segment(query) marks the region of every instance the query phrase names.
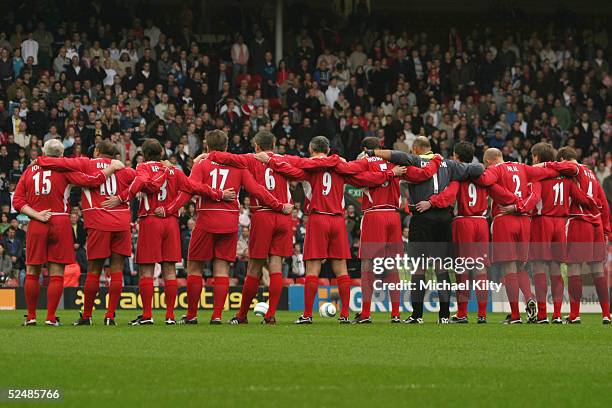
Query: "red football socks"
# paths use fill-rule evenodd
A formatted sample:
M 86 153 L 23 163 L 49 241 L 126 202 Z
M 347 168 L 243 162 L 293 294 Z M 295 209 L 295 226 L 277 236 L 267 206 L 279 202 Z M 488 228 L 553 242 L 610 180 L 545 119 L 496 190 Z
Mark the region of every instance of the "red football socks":
M 108 298 L 107 309 L 105 317 L 113 319 L 115 314 L 116 309 L 121 295 L 123 283 L 123 272 L 111 272 L 110 277 L 111 278 L 110 283 L 108 287 Z
M 222 312 L 225 306 L 227 296 L 229 289 L 229 277 L 214 277 L 214 293 L 213 298 L 214 302 L 213 309 L 213 313 L 210 319 L 220 319 L 222 316 Z
M 507 295 L 511 310 L 511 318 L 514 320 L 520 319 L 520 315 L 518 303 L 519 293 L 519 287 L 517 273 L 507 273 L 504 278 L 504 282 Z
M 203 280 L 201 276 L 197 275 L 188 275 L 187 280 L 187 296 L 188 304 L 187 319 L 194 319 L 197 315 L 198 309 L 200 301 L 203 284 Z
M 139 291 L 141 299 L 143 312 L 142 313 L 142 319 L 148 319 L 152 317 L 152 305 L 154 290 L 154 282 L 153 277 L 141 277 L 139 280 Z
M 469 298 L 470 290 L 458 290 L 456 295 L 458 308 L 457 313 L 457 317 L 462 318 L 467 317 L 467 309 Z M 456 274 L 456 279 L 458 284 L 466 284 L 468 281 L 468 276 L 466 272 L 461 274 Z
M 340 317 L 349 317 L 350 289 L 350 279 L 348 275 L 342 275 L 337 278 L 337 283 L 340 297 L 341 301 L 341 310 Z
M 51 321 L 57 320 L 55 315 L 58 305 L 63 293 L 63 284 L 64 280 L 63 276 L 51 276 L 49 281 L 49 285 L 47 289 L 47 315 L 46 320 Z
M 269 318 L 274 317 L 276 312 L 279 301 L 282 293 L 283 283 L 282 276 L 281 272 L 271 272 L 269 276 L 270 279 L 268 293 L 269 291 L 269 301 L 268 299 L 269 307 L 267 314 L 266 312 L 265 318 Z
M 362 300 L 362 306 L 360 314 L 361 318 L 367 318 L 371 316 L 371 302 L 373 290 L 373 283 L 374 277 L 372 271 L 363 271 L 361 278 Z
M 523 295 L 525 302 L 529 300 L 534 298 L 531 288 L 531 283 L 529 275 L 527 271 L 523 268 L 518 271 L 517 274 L 518 283 L 520 290 Z
M 247 275 L 244 281 L 242 292 L 242 297 L 239 311 L 236 316 L 239 318 L 244 319 L 247 315 L 251 304 L 253 299 L 257 294 L 258 289 L 259 285 L 259 279 L 250 275 Z M 272 283 L 272 279 L 270 274 L 270 284 Z
M 100 275 L 92 273 L 87 273 L 84 288 L 84 307 L 83 311 L 82 318 L 85 319 L 91 318 L 95 299 L 98 292 L 99 291 Z
M 535 273 L 534 276 L 534 281 L 536 296 L 538 313 L 537 318 L 538 320 L 542 320 L 547 318 L 547 291 L 548 293 L 547 277 L 545 273 Z
M 391 317 L 400 317 L 400 302 L 401 292 L 398 288 L 393 290 L 389 290 L 389 295 L 391 303 Z M 391 272 L 384 278 L 384 282 L 388 283 L 399 284 L 400 281 L 398 272 Z
M 582 295 L 582 278 L 579 274 L 575 276 L 568 276 L 568 290 L 570 301 L 570 313 L 569 317 L 571 321 L 572 320 L 580 316 L 580 306 Z
M 488 300 L 489 295 L 488 290 L 482 289 L 476 289 L 476 295 L 478 307 L 478 317 L 486 317 Z M 482 286 L 486 282 L 488 277 L 486 273 L 476 275 L 476 281 L 480 282 Z
M 304 294 L 304 310 L 303 317 L 312 317 L 313 311 L 313 306 L 315 298 L 317 293 L 318 287 L 318 277 L 313 275 L 309 275 L 305 277 Z
M 561 318 L 561 309 L 563 300 L 564 284 L 563 279 L 561 275 L 551 275 L 550 279 L 551 281 L 551 290 L 554 308 L 553 313 L 553 318 Z
M 178 288 L 177 279 L 168 279 L 164 281 L 164 289 L 166 308 L 166 319 L 174 319 L 174 311 L 177 294 Z
M 27 274 L 25 279 L 24 286 L 24 291 L 27 308 L 28 311 L 27 316 L 27 320 L 36 319 L 36 309 L 39 295 L 40 291 L 40 284 L 38 275 Z
M 602 317 L 610 317 L 610 308 L 609 291 L 606 276 L 594 276 L 593 280 L 602 310 Z

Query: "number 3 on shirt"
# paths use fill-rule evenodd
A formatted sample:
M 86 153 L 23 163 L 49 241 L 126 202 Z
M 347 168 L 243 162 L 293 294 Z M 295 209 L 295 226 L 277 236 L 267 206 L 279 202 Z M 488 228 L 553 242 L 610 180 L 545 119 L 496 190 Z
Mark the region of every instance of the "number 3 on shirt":
M 330 173 L 328 172 L 324 172 L 322 176 L 323 189 L 322 193 L 325 197 L 326 196 L 330 193 L 332 186 L 332 177 Z
M 165 201 L 165 200 L 167 197 L 167 179 L 162 185 L 160 188 L 158 195 L 158 201 Z
M 211 178 L 212 176 L 212 180 L 211 187 L 215 189 L 223 190 L 229 173 L 229 169 L 218 168 L 214 168 L 210 173 Z M 218 183 L 219 179 L 219 174 L 221 178 L 219 185 Z

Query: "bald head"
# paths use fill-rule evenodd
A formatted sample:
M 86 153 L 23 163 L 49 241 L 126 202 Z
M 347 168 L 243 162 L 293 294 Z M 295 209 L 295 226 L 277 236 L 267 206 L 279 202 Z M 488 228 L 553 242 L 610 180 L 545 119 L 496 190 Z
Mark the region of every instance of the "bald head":
M 431 151 L 431 146 L 430 142 L 428 138 L 424 136 L 420 136 L 416 137 L 413 143 L 412 149 L 414 154 L 419 155 L 425 154 Z
M 51 139 L 44 143 L 43 150 L 44 156 L 55 157 L 62 157 L 64 150 L 63 143 L 56 139 Z
M 503 157 L 502 153 L 499 149 L 495 148 L 488 148 L 484 153 L 483 159 L 485 166 L 486 167 L 497 164 L 503 162 Z

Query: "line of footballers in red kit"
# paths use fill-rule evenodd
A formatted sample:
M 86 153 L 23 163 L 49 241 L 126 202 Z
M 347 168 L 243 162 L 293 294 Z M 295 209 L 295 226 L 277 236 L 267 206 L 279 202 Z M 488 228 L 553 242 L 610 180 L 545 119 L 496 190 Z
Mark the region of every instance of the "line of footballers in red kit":
M 13 206 L 31 219 L 27 232 L 25 296 L 28 310 L 24 326 L 36 325 L 36 307 L 40 291 L 39 276 L 43 265 L 47 263 L 50 279 L 47 294 L 47 325 L 56 326 L 60 324 L 55 312 L 63 292 L 63 266 L 75 262 L 67 201 L 72 184 L 82 187 L 82 212 L 87 233 L 88 272 L 85 283 L 83 313 L 74 325 L 91 325 L 93 305 L 98 292 L 104 263 L 110 258 L 110 280 L 104 325 L 116 325 L 115 313 L 122 290 L 124 260 L 131 255 L 130 200 L 139 199 L 137 243 L 135 261 L 139 266 L 139 289 L 143 311 L 130 325 L 153 325 L 152 311 L 154 266 L 161 263 L 166 307 L 165 324 L 196 324 L 202 289 L 204 263 L 212 260 L 214 303 L 210 324 L 220 324 L 229 288 L 229 266 L 236 258 L 239 205 L 236 194 L 243 188 L 251 195 L 252 211 L 248 267 L 239 310 L 229 323 L 243 325 L 257 292 L 263 268 L 269 269 L 269 307 L 262 324 L 276 324 L 275 314 L 282 290 L 282 259 L 292 255 L 293 234 L 290 214 L 293 208 L 288 181 L 301 180 L 306 198 L 305 211 L 309 215 L 304 245 L 306 272 L 304 288 L 304 311 L 295 324 L 311 324 L 322 261 L 328 260 L 336 277 L 341 305 L 339 323 L 372 323 L 370 313 L 373 285 L 372 258 L 403 253 L 400 214 L 400 180 L 416 184 L 434 180 L 439 168 L 449 162 L 431 153 L 419 166 L 400 166 L 390 162 L 394 152 L 380 149 L 377 137 L 363 139 L 364 156 L 350 163 L 329 152 L 329 140 L 320 135 L 312 139 L 309 146 L 310 158 L 274 154 L 275 136 L 264 130 L 254 136 L 255 154 L 234 155 L 226 152 L 229 138 L 222 130 L 212 130 L 205 137 L 207 152 L 197 158 L 189 177 L 162 157 L 163 148 L 157 140 L 148 139 L 141 146 L 145 161 L 132 170 L 115 159 L 115 146 L 108 140 L 97 143 L 93 158 L 63 158 L 63 145 L 55 139 L 45 142 L 44 155 L 26 169 L 15 190 Z M 519 294 L 522 290 L 529 322 L 548 323 L 546 304 L 549 273 L 554 307 L 552 323 L 579 323 L 583 274 L 591 273 L 599 297 L 604 323 L 610 323 L 608 287 L 603 268 L 610 227 L 609 210 L 605 195 L 591 170 L 577 162 L 576 152 L 568 146 L 555 152 L 550 144 L 538 143 L 532 149 L 534 166 L 504 161 L 500 150 L 492 148 L 484 152 L 485 172 L 472 180 L 453 180 L 446 188 L 414 206 L 421 213 L 432 207 L 455 208 L 452 238 L 460 256 L 489 256 L 488 195 L 492 197 L 491 259 L 500 265 L 511 311 L 505 323 L 520 323 Z M 362 311 L 353 321 L 349 320 L 350 281 L 345 260 L 351 258 L 344 218 L 344 184 L 364 188 L 360 257 L 362 261 Z M 188 249 L 187 314 L 177 321 L 174 314 L 177 291 L 175 263 L 181 261 L 178 210 L 195 195 L 198 215 Z M 439 319 L 439 323 L 467 323 L 468 290 L 457 292 L 458 313 L 450 319 Z M 564 320 L 560 317 L 564 286 L 560 270 L 560 263 L 567 263 L 571 314 Z M 400 291 L 390 291 L 392 323 L 423 323 L 422 317 L 400 320 Z M 453 160 L 471 163 L 475 149 L 469 142 L 456 143 Z M 478 290 L 478 323 L 485 323 L 488 293 Z M 418 137 L 412 149 L 416 156 L 430 153 L 428 138 Z M 400 283 L 398 270 L 387 270 L 382 278 L 385 282 Z M 526 260 L 533 263 L 535 295 L 531 293 L 531 280 L 524 268 Z M 486 268 L 473 271 L 475 281 L 487 279 Z M 457 274 L 457 281 L 466 282 L 470 274 Z

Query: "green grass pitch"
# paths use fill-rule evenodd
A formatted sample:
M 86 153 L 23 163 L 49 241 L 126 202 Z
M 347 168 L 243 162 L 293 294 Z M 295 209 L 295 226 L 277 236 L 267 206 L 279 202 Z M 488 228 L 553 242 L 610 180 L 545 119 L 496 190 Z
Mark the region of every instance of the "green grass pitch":
M 375 324 L 366 326 L 340 325 L 334 319 L 316 318 L 313 326 L 297 326 L 290 323 L 299 313 L 279 311 L 277 327 L 262 326 L 251 313 L 251 324 L 240 326 L 200 324 L 196 326 L 163 326 L 163 314 L 156 314 L 156 326 L 130 327 L 126 324 L 133 314 L 124 312 L 118 314 L 119 327 L 101 326 L 102 313 L 97 312 L 93 327 L 73 327 L 69 325 L 78 317 L 77 311 L 60 311 L 64 327 L 20 327 L 23 311 L 2 311 L 0 315 L 0 342 L 1 388 L 51 387 L 63 390 L 64 398 L 58 405 L 78 407 L 175 407 L 362 407 L 413 406 L 492 407 L 509 406 L 548 407 L 571 406 L 609 406 L 612 402 L 612 327 L 601 325 L 599 315 L 584 316 L 582 326 L 505 326 L 497 323 L 503 315 L 489 315 L 489 325 L 459 325 L 437 326 L 433 315 L 426 316 L 427 323 L 420 326 L 390 325 L 386 314 L 374 314 Z M 210 313 L 201 313 L 201 319 L 207 319 Z M 232 316 L 227 311 L 224 320 Z

